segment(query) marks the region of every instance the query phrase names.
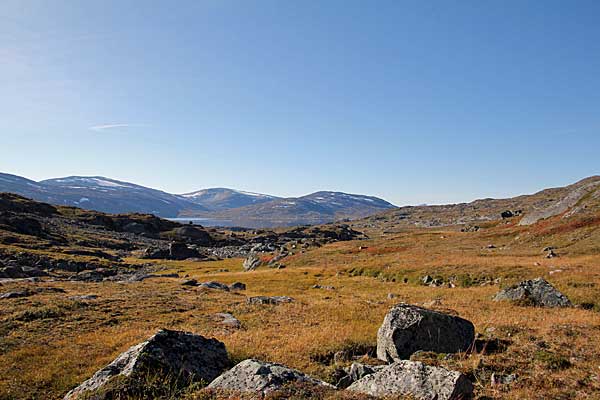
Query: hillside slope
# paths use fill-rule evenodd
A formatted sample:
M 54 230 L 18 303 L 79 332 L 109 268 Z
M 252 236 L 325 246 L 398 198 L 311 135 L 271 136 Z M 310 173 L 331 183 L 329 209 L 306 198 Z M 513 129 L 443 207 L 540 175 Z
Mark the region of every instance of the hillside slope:
M 435 227 L 461 225 L 480 225 L 490 222 L 504 219 L 517 218 L 521 225 L 531 225 L 541 220 L 564 214 L 570 216 L 580 215 L 597 210 L 595 201 L 600 197 L 600 176 L 593 176 L 564 187 L 552 188 L 543 190 L 534 194 L 505 199 L 481 199 L 468 203 L 428 206 L 411 206 L 401 207 L 356 221 L 352 224 L 361 229 L 373 229 L 390 232 L 411 227 Z

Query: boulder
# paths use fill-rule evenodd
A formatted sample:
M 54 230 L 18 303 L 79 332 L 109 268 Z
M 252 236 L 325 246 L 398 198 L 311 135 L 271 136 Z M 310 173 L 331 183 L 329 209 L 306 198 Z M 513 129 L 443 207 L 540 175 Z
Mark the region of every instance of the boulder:
M 467 350 L 474 343 L 474 325 L 469 321 L 458 317 L 408 304 L 401 303 L 393 307 L 385 317 L 382 326 L 378 329 L 377 350 L 377 358 L 389 362 L 409 358 L 411 354 L 419 350 L 430 351 L 441 353 L 453 353 Z
M 367 375 L 349 386 L 347 390 L 379 397 L 399 395 L 411 396 L 419 400 L 465 400 L 473 397 L 473 385 L 464 375 L 457 371 L 453 371 L 438 367 L 428 366 L 420 362 L 403 360 L 394 363 L 374 373 Z
M 217 378 L 208 385 L 208 388 L 231 391 L 260 393 L 265 394 L 281 388 L 288 383 L 297 382 L 310 385 L 329 387 L 334 387 L 324 382 L 310 377 L 301 372 L 279 364 L 264 362 L 252 359 L 248 359 L 239 363 L 234 367 Z
M 294 299 L 288 296 L 254 296 L 247 299 L 247 304 L 271 304 L 275 305 L 285 303 L 289 303 L 294 301 Z
M 133 387 L 144 384 L 144 379 L 149 376 L 166 376 L 170 375 L 181 379 L 190 384 L 200 382 L 210 382 L 230 366 L 230 362 L 227 352 L 223 343 L 215 339 L 209 339 L 190 333 L 163 329 L 159 331 L 147 340 L 130 348 L 105 367 L 98 371 L 89 379 L 68 393 L 64 399 L 69 400 L 85 397 L 95 393 L 106 393 L 114 377 L 124 379 Z M 108 393 L 104 398 L 121 398 Z
M 169 246 L 169 258 L 175 260 L 184 260 L 190 258 L 202 258 L 202 256 L 197 250 L 190 248 L 184 243 L 176 242 L 172 242 Z
M 366 376 L 374 373 L 381 370 L 387 366 L 380 365 L 378 366 L 373 366 L 362 364 L 363 363 L 354 362 L 348 367 L 343 369 L 343 376 L 338 380 L 337 385 L 338 388 L 346 388 L 355 382 L 361 379 Z
M 245 271 L 251 271 L 256 269 L 263 263 L 260 259 L 256 254 L 252 253 L 244 260 L 243 265 L 244 272 Z
M 495 296 L 494 300 L 499 301 L 506 300 L 520 303 L 524 305 L 529 305 L 541 307 L 570 307 L 573 305 L 567 297 L 542 278 L 524 281 L 509 288 L 503 289 Z

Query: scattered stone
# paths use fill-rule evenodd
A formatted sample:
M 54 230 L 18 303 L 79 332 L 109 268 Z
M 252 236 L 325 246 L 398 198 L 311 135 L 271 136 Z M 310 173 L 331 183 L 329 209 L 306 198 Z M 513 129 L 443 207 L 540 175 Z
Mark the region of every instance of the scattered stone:
M 231 314 L 229 313 L 216 313 L 218 314 L 214 314 L 214 317 L 219 320 L 222 325 L 232 328 L 236 329 L 240 329 L 242 326 L 240 321 Z
M 572 303 L 567 297 L 542 278 L 524 281 L 507 289 L 504 289 L 497 294 L 494 299 L 496 301 L 506 300 L 516 302 L 525 305 L 529 305 L 541 307 L 571 307 Z
M 464 375 L 457 371 L 453 371 L 438 367 L 428 366 L 420 362 L 408 361 L 404 360 L 396 362 L 376 372 L 367 375 L 349 386 L 347 390 L 379 397 L 398 395 L 408 395 L 420 400 L 450 400 L 469 399 L 473 397 L 473 385 Z
M 333 286 L 315 284 L 315 285 L 312 286 L 313 289 L 320 289 L 331 290 L 335 290 L 335 287 Z
M 256 254 L 252 253 L 244 260 L 243 265 L 244 272 L 245 271 L 251 271 L 257 269 L 262 263 L 262 262 L 259 257 L 256 256 Z
M 289 303 L 294 301 L 294 299 L 288 296 L 254 296 L 247 299 L 247 304 L 261 304 L 259 305 L 270 304 L 275 305 L 285 303 Z
M 216 389 L 243 392 L 251 392 L 265 394 L 280 389 L 285 385 L 289 383 L 296 382 L 310 385 L 334 388 L 332 385 L 308 376 L 303 373 L 280 364 L 270 363 L 260 361 L 252 359 L 248 359 L 239 363 L 234 367 L 217 378 L 208 385 L 208 389 Z
M 411 305 L 401 303 L 393 307 L 385 317 L 382 326 L 378 329 L 377 350 L 377 358 L 389 362 L 409 358 L 411 354 L 419 350 L 432 351 L 442 353 L 453 353 L 467 350 L 474 343 L 474 326 L 470 321 L 454 316 Z
M 32 296 L 33 292 L 26 290 L 21 291 L 7 292 L 0 295 L 0 299 L 7 299 L 16 298 L 27 297 Z
M 226 291 L 230 291 L 230 287 L 225 284 L 218 282 L 214 281 L 210 281 L 208 282 L 204 282 L 200 284 L 199 283 L 199 287 L 203 288 L 221 290 Z
M 196 279 L 185 279 L 181 284 L 181 285 L 186 286 L 198 286 L 198 283 Z
M 432 283 L 433 282 L 433 278 L 431 276 L 427 275 L 421 278 L 421 282 L 426 285 L 428 285 Z
M 388 293 L 387 295 L 387 299 L 391 300 L 394 299 L 398 298 L 398 295 L 394 293 Z
M 547 259 L 558 257 L 558 255 L 554 252 L 555 251 L 551 249 L 547 252 L 546 257 L 547 258 L 549 258 Z
M 235 282 L 228 286 L 231 291 L 242 291 L 246 290 L 246 284 L 245 284 L 241 282 Z
M 501 385 L 508 385 L 514 383 L 517 379 L 517 374 L 502 375 L 494 373 L 492 373 L 491 378 L 491 384 L 492 386 Z
M 94 300 L 98 298 L 98 296 L 96 295 L 91 294 L 89 295 L 78 295 L 69 297 L 70 300 L 79 301 L 85 301 Z
M 132 386 L 144 384 L 144 380 L 148 375 L 161 374 L 171 374 L 189 381 L 189 383 L 211 381 L 229 367 L 230 363 L 224 344 L 216 339 L 207 339 L 199 335 L 184 332 L 168 330 L 161 330 L 146 341 L 132 347 L 120 355 L 112 362 L 97 372 L 93 376 L 71 391 L 65 396 L 64 400 L 72 400 L 80 398 L 86 398 L 95 392 L 106 388 L 114 377 L 125 377 Z M 118 398 L 109 394 L 103 398 Z

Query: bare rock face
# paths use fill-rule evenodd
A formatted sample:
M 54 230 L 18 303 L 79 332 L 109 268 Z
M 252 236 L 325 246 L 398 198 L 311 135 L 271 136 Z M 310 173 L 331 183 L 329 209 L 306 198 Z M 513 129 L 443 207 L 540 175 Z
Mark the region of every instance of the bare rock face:
M 460 372 L 448 370 L 444 368 L 428 366 L 420 362 L 403 360 L 394 363 L 376 372 L 367 375 L 349 386 L 346 390 L 376 396 L 408 395 L 420 400 L 464 400 L 473 398 L 473 384 Z
M 149 376 L 158 375 L 171 375 L 184 380 L 189 383 L 202 382 L 210 382 L 230 366 L 230 362 L 227 352 L 223 343 L 215 339 L 209 339 L 190 333 L 168 330 L 161 330 L 145 341 L 130 348 L 105 367 L 98 371 L 89 379 L 68 393 L 64 399 L 69 400 L 81 398 L 93 394 L 105 392 L 113 378 L 125 378 L 133 385 L 143 383 L 143 379 Z M 112 398 L 110 393 L 103 395 L 95 396 L 94 399 Z
M 217 378 L 208 385 L 208 388 L 242 392 L 252 392 L 265 394 L 278 389 L 291 382 L 298 382 L 320 386 L 334 387 L 326 383 L 308 376 L 301 372 L 279 364 L 264 362 L 252 359 L 248 359 L 239 363 L 234 367 Z
M 494 301 L 500 301 L 505 300 L 522 303 L 524 305 L 529 305 L 541 307 L 570 307 L 573 305 L 567 297 L 542 278 L 524 281 L 516 285 L 501 291 L 495 296 Z
M 251 271 L 256 269 L 263 263 L 260 259 L 256 254 L 252 253 L 244 260 L 243 265 L 244 272 L 245 271 Z
M 409 358 L 411 354 L 419 350 L 443 353 L 453 353 L 467 350 L 474 343 L 474 327 L 472 323 L 462 318 L 411 305 L 401 303 L 393 307 L 385 317 L 382 326 L 378 329 L 377 350 L 377 357 L 384 361 L 391 362 Z

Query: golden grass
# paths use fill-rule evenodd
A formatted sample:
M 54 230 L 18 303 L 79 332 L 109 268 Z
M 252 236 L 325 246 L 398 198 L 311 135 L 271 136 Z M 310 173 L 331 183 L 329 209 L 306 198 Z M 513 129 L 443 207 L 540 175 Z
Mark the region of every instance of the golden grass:
M 440 230 L 412 231 L 366 241 L 337 243 L 290 257 L 284 261 L 287 269 L 277 270 L 264 267 L 252 272 L 243 272 L 240 259 L 211 262 L 158 262 L 167 267 L 164 273 L 177 272 L 204 281 L 212 280 L 228 283 L 239 281 L 247 283 L 247 292 L 232 293 L 181 286 L 178 279 L 162 278 L 127 284 L 113 283 L 48 282 L 37 286 L 64 288 L 68 293 L 41 293 L 29 298 L 0 301 L 0 399 L 59 399 L 68 391 L 130 346 L 141 341 L 160 328 L 180 329 L 218 338 L 225 343 L 233 359 L 238 361 L 250 357 L 282 363 L 327 380 L 335 366 L 322 361 L 335 351 L 354 346 L 375 346 L 377 330 L 387 310 L 400 301 L 419 304 L 440 298 L 440 309 L 456 313 L 472 321 L 480 334 L 508 341 L 508 349 L 495 353 L 474 353 L 435 362 L 468 373 L 476 382 L 476 394 L 496 399 L 597 398 L 600 388 L 600 312 L 582 309 L 539 309 L 522 307 L 491 301 L 499 285 L 431 288 L 417 284 L 422 275 L 448 277 L 461 274 L 477 277 L 501 278 L 501 285 L 539 276 L 547 278 L 575 302 L 600 307 L 600 255 L 568 255 L 554 259 L 545 259 L 539 247 L 515 244 L 518 231 L 503 232 L 499 230 L 472 234 Z M 247 306 L 245 298 L 254 295 L 288 295 L 297 299 L 294 303 L 271 306 Z M 53 307 L 63 312 L 60 317 L 23 321 L 17 318 L 23 311 Z M 222 328 L 210 315 L 224 311 L 231 312 L 243 323 L 243 330 Z M 492 373 L 518 373 L 518 381 L 510 386 L 491 387 L 489 379 Z M 96 294 L 100 298 L 82 304 L 66 299 L 75 294 Z M 335 290 L 310 289 L 316 283 L 334 286 Z M 28 285 L 14 283 L 3 285 L 2 291 Z M 387 293 L 397 293 L 397 299 L 388 300 Z M 493 242 L 497 248 L 486 249 Z

